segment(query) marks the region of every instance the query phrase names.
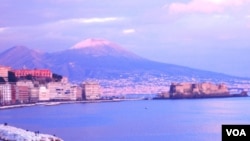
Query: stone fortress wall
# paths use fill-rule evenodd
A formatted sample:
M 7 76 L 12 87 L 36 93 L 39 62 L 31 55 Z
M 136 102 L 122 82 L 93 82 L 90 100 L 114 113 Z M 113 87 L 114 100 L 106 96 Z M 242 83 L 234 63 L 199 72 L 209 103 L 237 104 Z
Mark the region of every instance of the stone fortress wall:
M 199 83 L 192 83 L 187 82 L 183 83 L 172 83 L 170 87 L 169 96 L 171 98 L 192 98 L 205 97 L 222 96 L 229 96 L 229 91 L 226 85 L 224 84 L 214 84 L 209 82 Z

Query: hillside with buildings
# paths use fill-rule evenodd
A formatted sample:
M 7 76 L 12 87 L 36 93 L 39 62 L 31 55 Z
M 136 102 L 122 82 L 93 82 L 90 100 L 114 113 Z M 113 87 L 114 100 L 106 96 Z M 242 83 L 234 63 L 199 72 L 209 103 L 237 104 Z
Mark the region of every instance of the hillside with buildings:
M 99 84 L 95 82 L 83 82 L 79 84 L 74 84 L 69 82 L 67 78 L 54 73 L 48 69 L 36 69 L 32 70 L 28 69 L 23 69 L 15 70 L 10 67 L 0 66 L 0 76 L 1 80 L 0 85 L 0 105 L 6 105 L 21 104 L 42 102 L 51 101 L 66 101 L 89 100 L 101 99 L 101 89 Z
M 111 99 L 115 96 L 116 97 L 123 98 L 129 94 L 157 94 L 166 98 L 192 98 L 213 97 L 232 96 L 231 91 L 226 84 L 214 84 L 209 82 L 197 83 L 173 83 L 169 80 L 152 78 L 149 76 L 147 81 L 134 83 L 132 78 L 132 80 L 126 79 L 102 81 L 102 84 L 97 81 L 83 81 L 80 83 L 72 83 L 65 77 L 57 74 L 48 69 L 13 69 L 8 66 L 0 66 L 0 105 L 9 105 L 22 104 L 42 102 L 57 101 L 73 101 L 90 100 Z M 235 94 L 243 94 L 237 96 L 247 96 L 247 89 L 242 89 Z

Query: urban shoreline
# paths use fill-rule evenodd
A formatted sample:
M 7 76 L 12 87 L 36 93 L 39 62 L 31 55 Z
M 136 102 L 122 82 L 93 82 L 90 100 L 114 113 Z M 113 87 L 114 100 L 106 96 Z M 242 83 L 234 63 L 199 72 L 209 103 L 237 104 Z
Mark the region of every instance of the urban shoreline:
M 133 101 L 144 100 L 142 99 L 113 99 L 109 100 L 96 100 L 80 101 L 55 101 L 43 102 L 28 104 L 24 104 L 12 105 L 0 106 L 0 110 L 8 109 L 19 108 L 27 107 L 36 106 L 40 106 L 38 105 L 45 106 L 53 106 L 65 104 L 69 104 L 84 103 L 95 103 L 110 102 L 116 102 L 129 101 Z

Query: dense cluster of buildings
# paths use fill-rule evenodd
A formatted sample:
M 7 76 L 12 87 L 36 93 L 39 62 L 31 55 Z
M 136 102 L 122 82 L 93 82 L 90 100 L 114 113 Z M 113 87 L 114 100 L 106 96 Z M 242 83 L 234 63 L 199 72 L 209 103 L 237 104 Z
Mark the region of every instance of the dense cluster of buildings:
M 101 98 L 101 88 L 98 82 L 85 82 L 79 85 L 77 84 L 73 84 L 69 83 L 67 78 L 63 77 L 59 79 L 54 78 L 53 74 L 50 70 L 46 69 L 37 69 L 31 70 L 27 69 L 13 70 L 10 67 L 0 66 L 0 79 L 1 77 L 0 86 L 0 105 L 20 104 L 25 103 L 34 103 L 44 101 L 62 101 L 73 100 L 71 101 L 80 100 L 95 100 Z
M 163 97 L 170 97 L 171 81 L 179 83 L 184 81 L 186 82 L 190 82 L 190 84 L 181 84 L 175 85 L 175 92 L 171 94 L 177 97 L 181 93 L 185 94 L 189 97 L 196 96 L 201 97 L 209 91 L 219 93 L 228 94 L 237 94 L 250 91 L 250 81 L 241 81 L 231 80 L 225 83 L 227 85 L 216 86 L 205 83 L 203 84 L 197 84 L 200 82 L 216 82 L 216 84 L 219 84 L 220 80 L 202 80 L 193 78 L 183 77 L 175 77 L 164 75 L 157 78 L 153 76 L 146 74 L 143 75 L 138 78 L 134 77 L 124 78 L 113 80 L 99 79 L 92 82 L 85 82 L 81 84 L 73 84 L 68 82 L 67 78 L 61 76 L 53 73 L 48 69 L 21 69 L 15 70 L 10 67 L 2 66 L 0 64 L 0 105 L 16 104 L 23 103 L 33 103 L 42 101 L 83 100 L 109 99 L 115 96 L 119 96 L 123 97 L 129 94 L 153 94 L 166 95 Z M 209 90 L 205 88 L 209 86 Z M 95 83 L 98 81 L 100 83 Z M 228 88 L 224 87 L 227 86 Z
M 249 96 L 250 94 L 250 80 L 246 79 L 237 79 L 239 78 L 230 79 L 208 78 L 210 77 L 204 78 L 196 77 L 178 76 L 174 76 L 162 74 L 161 76 L 155 76 L 148 74 L 136 75 L 132 76 L 127 77 L 129 78 L 111 79 L 98 79 L 98 81 L 101 85 L 102 86 L 103 94 L 108 96 L 117 95 L 138 94 L 159 94 L 168 92 L 170 88 L 172 82 L 180 83 L 185 82 L 195 83 L 208 82 L 212 82 L 216 84 L 221 84 L 221 83 L 225 84 L 228 88 L 230 94 L 238 94 L 244 91 L 248 92 Z

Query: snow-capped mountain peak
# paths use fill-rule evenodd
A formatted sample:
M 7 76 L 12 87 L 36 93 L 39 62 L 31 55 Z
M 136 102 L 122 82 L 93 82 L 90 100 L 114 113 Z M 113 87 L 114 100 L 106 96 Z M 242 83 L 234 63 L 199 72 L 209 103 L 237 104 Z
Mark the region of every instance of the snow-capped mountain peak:
M 81 41 L 76 44 L 72 47 L 70 48 L 73 49 L 77 49 L 86 48 L 93 47 L 91 48 L 95 47 L 108 46 L 112 46 L 112 47 L 116 46 L 115 44 L 107 40 L 101 39 L 92 38 L 88 38 L 88 39 Z

